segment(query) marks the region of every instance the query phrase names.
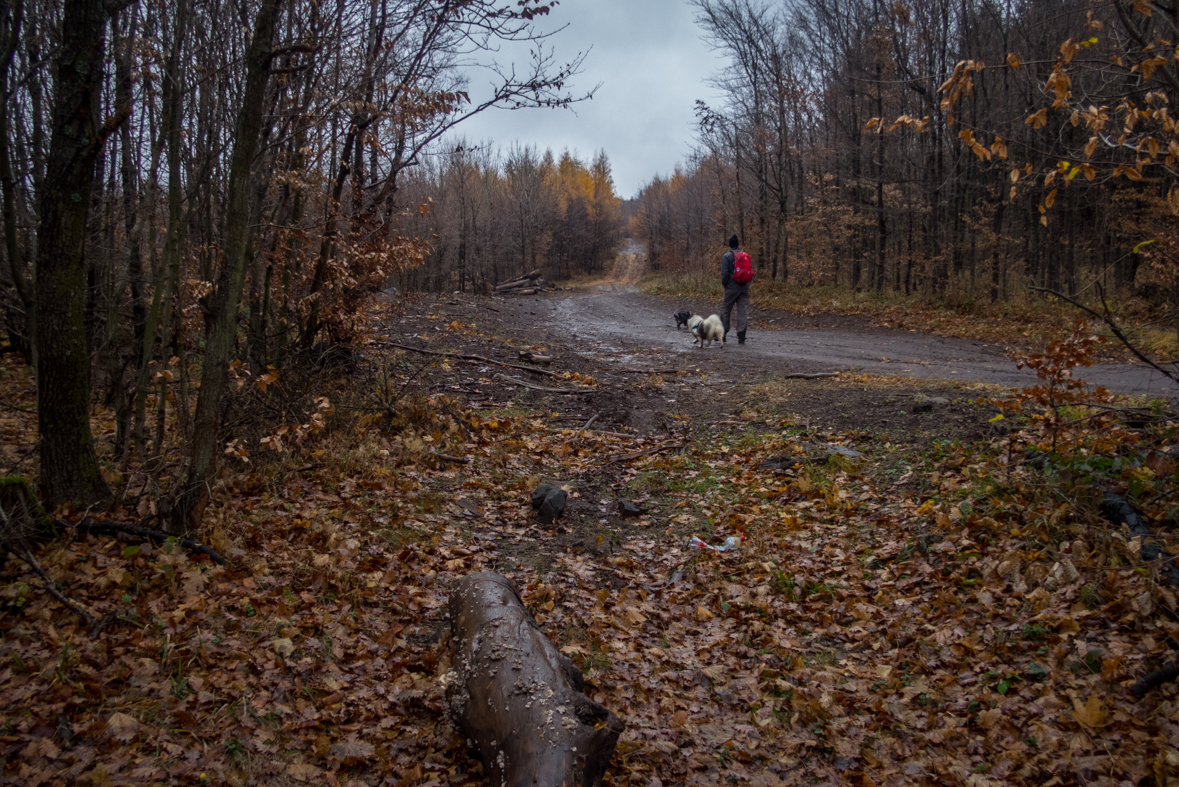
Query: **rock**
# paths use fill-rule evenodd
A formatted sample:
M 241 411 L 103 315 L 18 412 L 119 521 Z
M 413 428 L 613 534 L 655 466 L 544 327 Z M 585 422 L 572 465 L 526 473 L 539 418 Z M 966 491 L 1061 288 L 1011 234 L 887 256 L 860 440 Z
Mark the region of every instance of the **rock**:
M 806 462 L 806 457 L 784 455 L 784 456 L 773 457 L 763 461 L 758 468 L 762 470 L 773 470 L 775 471 L 788 470 L 798 465 Z
M 858 451 L 839 445 L 831 444 L 827 444 L 820 447 L 825 453 L 824 460 L 828 460 L 834 456 L 839 456 L 850 459 L 860 459 L 864 458 L 864 454 Z
M 537 509 L 537 521 L 543 524 L 550 524 L 563 514 L 567 500 L 567 493 L 562 489 L 546 484 L 542 484 L 532 493 L 531 500 L 532 506 Z
M 948 400 L 942 397 L 929 397 L 921 395 L 914 397 L 915 404 L 913 408 L 913 413 L 922 413 L 932 411 L 935 407 L 948 404 Z
M 531 504 L 534 509 L 539 509 L 550 492 L 556 488 L 548 484 L 540 484 L 534 491 L 531 496 Z
M 620 515 L 624 518 L 630 518 L 642 516 L 646 511 L 644 508 L 630 501 L 618 500 L 618 506 Z

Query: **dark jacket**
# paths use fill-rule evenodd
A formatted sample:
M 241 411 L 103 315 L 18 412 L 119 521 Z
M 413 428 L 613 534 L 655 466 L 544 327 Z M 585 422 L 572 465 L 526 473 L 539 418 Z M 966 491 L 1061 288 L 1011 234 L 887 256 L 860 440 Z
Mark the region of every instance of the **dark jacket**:
M 740 249 L 731 249 L 723 255 L 721 268 L 722 284 L 725 289 L 744 290 L 748 290 L 751 283 L 740 284 L 732 281 L 735 263 L 735 251 L 740 251 Z

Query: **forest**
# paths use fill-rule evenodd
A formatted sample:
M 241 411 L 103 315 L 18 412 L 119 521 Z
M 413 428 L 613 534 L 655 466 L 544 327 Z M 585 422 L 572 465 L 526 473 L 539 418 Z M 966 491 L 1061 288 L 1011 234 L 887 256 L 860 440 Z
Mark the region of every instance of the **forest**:
M 958 305 L 1042 298 L 1037 288 L 1075 295 L 1099 283 L 1105 292 L 1144 296 L 1174 314 L 1176 290 L 1175 154 L 1179 152 L 1171 103 L 1179 83 L 1171 50 L 1176 9 L 1174 3 L 953 0 L 913 3 L 860 0 L 814 1 L 694 0 L 700 26 L 726 66 L 715 79 L 726 98 L 719 106 L 698 105 L 700 136 L 689 163 L 670 175 L 655 178 L 643 190 L 631 231 L 648 242 L 653 260 L 669 271 L 711 270 L 732 226 L 772 280 L 877 293 L 916 295 Z
M 295 785 L 433 787 L 521 784 L 615 787 L 839 785 L 1174 785 L 1179 777 L 1179 472 L 1173 362 L 1139 353 L 1114 312 L 1129 303 L 1173 334 L 1179 303 L 1175 118 L 1178 1 L 686 0 L 716 52 L 722 103 L 702 104 L 690 159 L 625 202 L 616 194 L 609 155 L 466 137 L 463 124 L 483 111 L 570 109 L 594 94 L 578 86 L 585 56 L 560 57 L 537 23 L 561 11 L 555 0 L 0 0 L 0 307 L 0 783 L 27 785 Z M 717 252 L 735 231 L 758 266 L 749 343 L 696 345 L 671 311 L 715 309 Z M 1035 302 L 1056 308 L 1035 327 L 1002 307 Z M 833 294 L 851 294 L 892 311 L 841 313 Z
M 198 526 L 221 449 L 222 400 L 232 379 L 259 378 L 304 362 L 316 345 L 345 345 L 354 337 L 357 308 L 402 272 L 417 269 L 408 285 L 425 289 L 485 287 L 490 278 L 551 257 L 563 275 L 600 266 L 617 236 L 617 206 L 604 153 L 587 167 L 566 154 L 558 164 L 526 147 L 504 157 L 458 147 L 442 153 L 441 138 L 476 113 L 494 108 L 563 107 L 587 97 L 568 88 L 581 59 L 560 63 L 533 23 L 551 7 L 531 0 L 503 7 L 493 2 L 394 0 L 364 6 L 353 3 L 130 2 L 7 0 L 0 9 L 0 82 L 6 101 L 0 121 L 0 183 L 3 193 L 3 256 L 0 286 L 9 345 L 37 370 L 40 488 L 47 505 L 97 502 L 111 494 L 93 451 L 89 419 L 92 394 L 116 413 L 115 463 L 163 456 L 165 410 L 171 401 L 188 457 L 165 518 L 177 533 Z M 505 43 L 533 43 L 531 62 L 499 64 L 494 51 Z M 494 87 L 474 100 L 465 88 L 474 73 Z

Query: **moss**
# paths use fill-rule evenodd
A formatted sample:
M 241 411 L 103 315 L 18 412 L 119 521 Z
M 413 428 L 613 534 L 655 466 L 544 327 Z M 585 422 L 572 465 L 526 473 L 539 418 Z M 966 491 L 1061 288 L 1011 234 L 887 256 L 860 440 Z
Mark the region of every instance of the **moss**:
M 0 477 L 0 506 L 13 524 L 18 524 L 26 518 L 30 520 L 28 529 L 25 533 L 26 537 L 43 538 L 56 536 L 56 528 L 52 519 L 48 516 L 36 495 L 32 485 L 29 480 L 21 476 Z

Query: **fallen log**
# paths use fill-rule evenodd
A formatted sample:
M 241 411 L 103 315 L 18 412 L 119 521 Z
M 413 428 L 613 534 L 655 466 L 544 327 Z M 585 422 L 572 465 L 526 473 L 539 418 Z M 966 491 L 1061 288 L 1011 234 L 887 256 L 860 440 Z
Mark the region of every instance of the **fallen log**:
M 524 287 L 529 287 L 534 286 L 532 280 L 523 279 L 500 284 L 495 287 L 495 292 L 501 293 Z
M 514 287 L 523 286 L 531 283 L 541 278 L 541 271 L 538 269 L 524 274 L 514 279 L 508 280 L 497 284 L 495 288 L 497 291 Z
M 522 370 L 549 377 L 561 377 L 558 373 L 552 371 L 499 361 L 478 355 L 449 353 L 429 350 L 393 342 L 372 342 L 379 346 L 389 346 L 428 355 L 443 357 L 470 363 L 489 364 L 509 368 Z
M 625 725 L 614 713 L 585 696 L 581 672 L 567 656 L 559 652 L 539 628 L 511 582 L 495 572 L 480 572 L 463 577 L 449 598 L 454 665 L 444 678 L 447 711 L 452 721 L 479 752 L 490 784 L 508 787 L 556 787 L 598 787 Z
M 594 389 L 567 389 L 538 386 L 508 375 L 496 374 L 498 378 L 506 381 L 518 386 L 534 390 L 550 393 L 573 395 L 585 395 L 594 393 Z

